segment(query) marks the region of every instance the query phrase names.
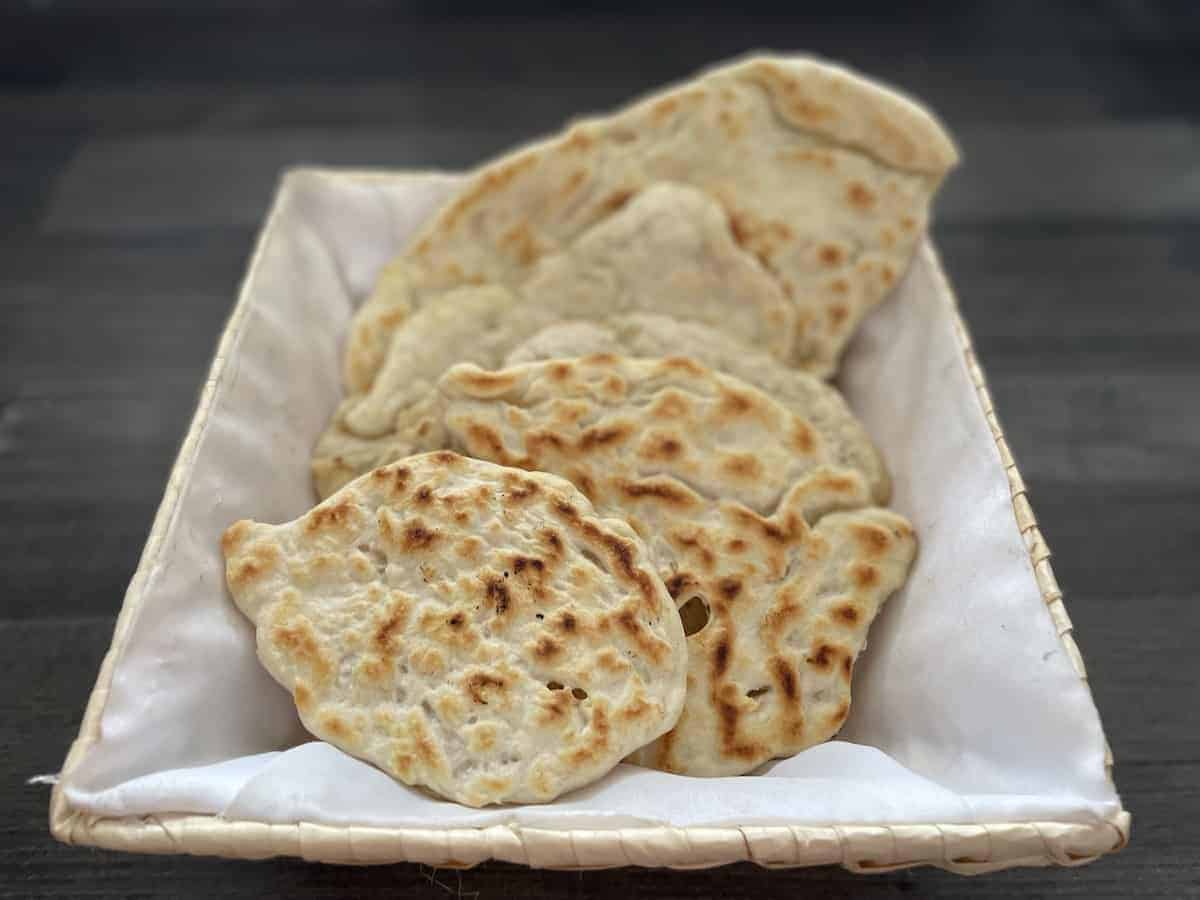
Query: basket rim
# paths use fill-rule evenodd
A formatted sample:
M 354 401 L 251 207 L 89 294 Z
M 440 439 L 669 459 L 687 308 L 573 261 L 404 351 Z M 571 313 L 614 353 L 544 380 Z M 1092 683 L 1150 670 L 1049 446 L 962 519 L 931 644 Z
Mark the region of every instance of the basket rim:
M 144 599 L 143 584 L 160 553 L 164 537 L 178 509 L 183 481 L 203 432 L 225 365 L 235 352 L 250 305 L 251 290 L 268 242 L 276 230 L 291 182 L 313 176 L 364 183 L 455 177 L 458 173 L 432 169 L 401 170 L 301 166 L 284 169 L 219 342 L 190 425 L 173 464 L 149 534 L 119 611 L 112 638 L 50 800 L 51 835 L 64 843 L 146 853 L 183 853 L 257 859 L 284 854 L 327 863 L 378 864 L 408 861 L 448 867 L 469 867 L 492 858 L 539 868 L 584 870 L 633 865 L 691 869 L 748 861 L 768 867 L 835 864 L 856 872 L 881 872 L 928 864 L 961 874 L 978 874 L 1021 865 L 1082 865 L 1128 844 L 1132 817 L 1121 805 L 1104 820 L 1088 823 L 1057 821 L 960 825 L 925 823 L 893 825 L 675 827 L 654 825 L 617 829 L 543 829 L 512 825 L 442 829 L 323 825 L 306 822 L 275 824 L 197 814 L 108 817 L 90 815 L 71 806 L 63 790 L 63 781 L 97 740 L 114 673 Z M 960 306 L 930 234 L 917 246 L 948 304 L 968 373 L 1008 477 L 1016 524 L 1022 533 L 1039 589 L 1062 646 L 1091 698 L 1086 669 L 1027 491 L 1000 424 Z M 1113 752 L 1105 737 L 1105 770 L 1113 789 Z

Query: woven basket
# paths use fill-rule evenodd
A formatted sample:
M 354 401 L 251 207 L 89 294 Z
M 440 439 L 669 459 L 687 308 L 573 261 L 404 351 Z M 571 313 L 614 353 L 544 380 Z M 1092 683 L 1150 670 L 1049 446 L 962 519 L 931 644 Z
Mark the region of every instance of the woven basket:
M 51 794 L 50 825 L 54 837 L 66 843 L 145 853 L 183 853 L 253 859 L 284 855 L 325 862 L 366 865 L 408 861 L 443 867 L 468 867 L 493 859 L 542 868 L 587 870 L 627 865 L 692 869 L 749 861 L 769 868 L 835 864 L 857 872 L 878 872 L 928 864 L 961 874 L 977 874 L 1021 865 L 1080 865 L 1121 848 L 1129 841 L 1130 814 L 1121 809 L 1099 824 L 1050 821 L 970 825 L 920 824 L 883 826 L 641 827 L 622 829 L 544 829 L 515 826 L 443 829 L 324 826 L 310 823 L 278 824 L 233 820 L 211 815 L 163 815 L 102 818 L 72 808 L 59 783 Z M 79 763 L 97 740 L 115 667 L 143 600 L 142 586 L 159 553 L 216 392 L 249 308 L 248 290 L 280 211 L 277 203 L 264 228 L 234 310 L 223 333 L 193 420 L 168 480 L 164 496 L 116 623 L 114 636 L 61 774 L 65 778 Z M 1050 561 L 1050 552 L 1038 528 L 1023 481 L 1006 442 L 955 297 L 930 243 L 923 250 L 953 315 L 966 364 L 1008 475 L 1016 520 L 1022 532 L 1040 589 L 1064 650 L 1086 687 L 1086 672 Z M 339 175 L 372 180 L 389 175 L 340 171 Z M 1105 762 L 1111 779 L 1113 757 L 1106 746 Z

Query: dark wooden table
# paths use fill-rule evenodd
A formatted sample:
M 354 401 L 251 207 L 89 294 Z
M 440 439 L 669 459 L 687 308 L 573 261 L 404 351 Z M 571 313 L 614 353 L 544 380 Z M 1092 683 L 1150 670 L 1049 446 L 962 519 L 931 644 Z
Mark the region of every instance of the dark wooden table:
M 443 18 L 415 4 L 405 16 L 368 2 L 319 13 L 285 2 L 147 11 L 138 3 L 105 15 L 80 2 L 0 5 L 0 554 L 5 586 L 0 617 L 0 894 L 13 895 L 331 896 L 376 890 L 397 896 L 770 896 L 1200 896 L 1200 661 L 1200 120 L 1200 15 L 1193 4 L 1100 3 L 1086 11 L 1035 4 L 966 6 L 911 20 L 886 7 L 856 11 L 843 4 L 790 18 L 728 16 L 677 3 L 649 14 L 632 3 L 621 17 Z M 760 46 L 814 50 L 895 82 L 931 103 L 959 134 L 967 158 L 940 200 L 936 232 L 1050 545 L 1117 761 L 1117 783 L 1134 817 L 1133 844 L 1123 853 L 1079 870 L 1023 870 L 967 881 L 930 869 L 861 879 L 836 868 L 769 873 L 747 865 L 697 873 L 627 870 L 579 875 L 488 864 L 460 875 L 403 865 L 362 871 L 283 860 L 252 864 L 209 859 L 137 857 L 56 845 L 46 831 L 47 788 L 25 785 L 26 776 L 56 771 L 76 728 L 167 474 L 280 168 L 297 163 L 458 168 L 471 164 L 585 110 L 604 108 L 711 61 Z

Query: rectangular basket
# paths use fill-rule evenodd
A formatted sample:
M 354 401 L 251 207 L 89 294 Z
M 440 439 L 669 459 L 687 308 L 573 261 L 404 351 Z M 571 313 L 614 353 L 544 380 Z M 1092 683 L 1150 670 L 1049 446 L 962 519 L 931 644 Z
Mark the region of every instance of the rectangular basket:
M 145 853 L 184 853 L 256 859 L 280 855 L 345 864 L 379 864 L 407 861 L 447 867 L 467 867 L 493 859 L 552 869 L 589 869 L 633 865 L 691 869 L 748 861 L 770 868 L 835 864 L 857 872 L 878 872 L 925 864 L 968 875 L 1024 865 L 1079 865 L 1121 848 L 1128 840 L 1131 816 L 1123 809 L 1095 823 L 1044 821 L 969 825 L 922 822 L 885 826 L 640 827 L 617 829 L 551 829 L 511 826 L 442 829 L 327 826 L 307 823 L 281 824 L 230 820 L 211 815 L 163 815 L 104 818 L 71 807 L 60 780 L 51 797 L 50 822 L 53 835 L 63 842 Z M 160 551 L 191 468 L 219 384 L 230 369 L 265 246 L 279 223 L 281 200 L 277 196 L 216 353 L 193 420 L 167 482 L 165 494 L 116 623 L 115 633 L 61 775 L 67 779 L 100 735 L 100 728 L 116 666 L 144 599 L 143 584 Z M 1050 554 L 1029 504 L 1026 488 L 1011 455 L 955 299 L 931 243 L 920 249 L 935 274 L 936 286 L 954 321 L 966 366 L 1008 476 L 1014 511 L 1038 584 L 1064 650 L 1080 679 L 1086 681 L 1085 670 L 1049 560 Z M 281 197 L 291 178 L 317 175 L 366 183 L 399 174 L 299 170 L 284 177 Z M 1104 758 L 1111 779 L 1112 756 Z

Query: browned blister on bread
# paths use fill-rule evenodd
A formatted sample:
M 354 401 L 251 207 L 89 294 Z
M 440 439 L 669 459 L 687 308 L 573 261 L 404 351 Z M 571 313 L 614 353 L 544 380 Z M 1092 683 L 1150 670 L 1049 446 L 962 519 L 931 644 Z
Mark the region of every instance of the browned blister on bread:
M 863 472 L 843 465 L 836 443 L 801 414 L 741 380 L 716 373 L 686 357 L 638 360 L 598 353 L 578 359 L 547 360 L 493 372 L 468 365 L 455 367 L 441 380 L 439 420 L 447 443 L 470 455 L 518 467 L 553 472 L 571 480 L 601 512 L 625 519 L 645 542 L 690 634 L 687 701 L 677 727 L 633 756 L 640 763 L 691 775 L 727 775 L 748 772 L 771 758 L 791 755 L 838 732 L 849 710 L 852 666 L 878 609 L 904 582 L 917 547 L 911 527 L 901 516 L 874 506 L 871 487 Z
M 237 606 L 256 624 L 259 659 L 293 696 L 302 721 L 313 734 L 401 779 L 468 805 L 546 801 L 602 776 L 627 754 L 665 732 L 679 716 L 685 690 L 686 654 L 681 623 L 640 538 L 622 521 L 598 518 L 588 500 L 566 481 L 550 474 L 522 472 L 440 450 L 375 469 L 293 522 L 276 526 L 240 520 L 227 530 L 222 541 L 227 580 Z

